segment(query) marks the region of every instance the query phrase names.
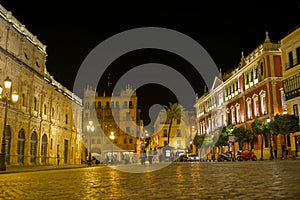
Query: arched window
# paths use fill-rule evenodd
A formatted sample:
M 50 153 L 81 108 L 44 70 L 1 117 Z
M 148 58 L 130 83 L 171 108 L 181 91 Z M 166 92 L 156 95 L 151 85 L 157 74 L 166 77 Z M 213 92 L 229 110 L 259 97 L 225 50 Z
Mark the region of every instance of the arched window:
M 31 163 L 36 163 L 36 159 L 37 143 L 37 133 L 34 131 L 31 136 L 30 148 L 30 152 L 31 160 L 30 158 Z
M 46 163 L 47 149 L 47 142 L 48 144 L 47 139 L 47 135 L 45 134 L 43 134 L 42 139 L 41 152 L 41 156 L 42 160 L 41 158 L 42 163 Z
M 18 163 L 23 164 L 24 162 L 24 152 L 25 136 L 24 129 L 21 129 L 18 134 L 17 152 L 18 156 Z

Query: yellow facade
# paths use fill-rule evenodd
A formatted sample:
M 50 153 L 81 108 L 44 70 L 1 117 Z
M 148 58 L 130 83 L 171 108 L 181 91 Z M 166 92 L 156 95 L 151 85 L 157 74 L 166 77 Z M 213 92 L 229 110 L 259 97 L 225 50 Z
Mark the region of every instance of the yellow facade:
M 84 91 L 84 117 L 83 122 L 85 133 L 85 142 L 86 146 L 93 154 L 97 154 L 100 159 L 104 159 L 112 152 L 118 156 L 119 162 L 122 158 L 122 154 L 130 152 L 137 152 L 138 142 L 138 138 L 140 134 L 140 120 L 137 105 L 138 98 L 137 98 L 135 90 L 129 85 L 123 90 L 121 90 L 120 94 L 111 96 L 99 95 L 96 90 L 88 86 Z M 91 120 L 95 125 L 95 129 L 92 133 L 85 128 Z M 112 140 L 109 136 L 113 133 L 114 137 L 112 146 Z
M 176 150 L 185 151 L 190 150 L 191 145 L 190 142 L 191 142 L 193 138 L 191 138 L 189 122 L 188 117 L 188 113 L 184 111 L 182 118 L 184 117 L 188 120 L 174 120 L 172 121 L 171 130 L 169 138 L 169 146 L 173 147 Z M 166 119 L 167 118 L 165 110 L 161 110 L 159 113 L 157 118 L 154 124 L 154 131 L 152 139 L 153 147 L 163 147 L 167 145 L 168 143 L 168 134 L 170 123 L 167 122 Z
M 82 104 L 81 99 L 60 84 L 47 72 L 46 65 L 46 46 L 39 41 L 36 36 L 32 35 L 22 24 L 0 5 L 0 79 L 1 85 L 6 76 L 12 80 L 12 89 L 17 91 L 19 95 L 19 101 L 13 105 L 8 106 L 6 129 L 6 164 L 13 165 L 58 164 L 58 160 L 63 164 L 71 164 L 80 163 L 84 153 L 81 137 L 82 127 Z M 5 105 L 0 101 L 0 122 L 1 140 L 3 136 L 5 115 Z
M 286 102 L 286 107 L 287 113 L 292 114 L 299 116 L 300 110 L 300 27 L 291 32 L 285 37 L 281 41 L 282 60 L 283 70 L 283 76 L 284 90 Z M 296 150 L 299 151 L 298 145 L 300 141 L 300 132 L 290 134 L 290 142 L 291 152 L 294 157 Z

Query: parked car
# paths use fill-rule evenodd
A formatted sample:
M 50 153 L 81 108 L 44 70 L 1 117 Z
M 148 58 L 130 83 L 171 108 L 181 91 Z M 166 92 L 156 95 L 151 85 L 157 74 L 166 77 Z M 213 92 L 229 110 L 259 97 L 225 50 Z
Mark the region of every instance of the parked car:
M 188 161 L 191 162 L 199 162 L 200 161 L 200 157 L 196 154 L 192 154 L 188 155 Z
M 183 154 L 179 156 L 176 160 L 178 162 L 187 162 L 188 161 L 188 157 L 185 155 Z

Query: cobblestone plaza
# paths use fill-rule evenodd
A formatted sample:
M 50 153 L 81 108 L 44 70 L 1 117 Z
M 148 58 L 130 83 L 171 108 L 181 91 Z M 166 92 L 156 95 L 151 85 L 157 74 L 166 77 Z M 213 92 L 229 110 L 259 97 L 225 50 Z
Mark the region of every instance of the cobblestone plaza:
M 156 164 L 157 170 L 151 166 L 147 165 L 143 166 L 138 164 L 123 165 L 119 165 L 112 167 L 101 165 L 93 167 L 27 172 L 0 174 L 0 180 L 1 190 L 0 199 L 299 199 L 300 193 L 299 185 L 300 181 L 300 175 L 299 170 L 300 164 L 300 160 L 277 160 L 275 161 L 216 162 L 186 163 L 174 163 L 162 167 Z M 131 173 L 125 172 L 129 169 L 137 169 L 136 173 Z M 153 170 L 143 173 L 139 173 L 138 170 L 147 170 L 147 168 Z

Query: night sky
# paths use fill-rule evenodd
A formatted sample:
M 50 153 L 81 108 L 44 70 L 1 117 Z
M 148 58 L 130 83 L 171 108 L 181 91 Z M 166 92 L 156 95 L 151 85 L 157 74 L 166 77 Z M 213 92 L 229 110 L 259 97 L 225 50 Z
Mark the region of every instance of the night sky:
M 65 5 L 54 1 L 40 1 L 39 3 L 27 1 L 7 0 L 0 3 L 10 12 L 33 34 L 47 47 L 47 70 L 58 81 L 71 90 L 78 69 L 85 58 L 92 49 L 104 40 L 115 34 L 134 28 L 151 26 L 162 27 L 176 30 L 193 38 L 203 46 L 213 59 L 217 66 L 225 72 L 238 66 L 242 50 L 246 56 L 265 40 L 265 32 L 268 31 L 271 41 L 276 42 L 285 37 L 290 30 L 300 24 L 300 3 L 278 4 L 274 2 L 262 4 L 261 1 L 252 1 L 248 4 L 213 3 L 204 5 L 198 4 L 169 4 L 164 5 L 149 3 L 144 5 L 132 4 L 105 5 L 90 3 L 74 3 Z M 187 77 L 195 91 L 201 95 L 204 87 L 201 76 L 192 71 L 193 67 L 183 59 L 176 55 L 159 50 L 139 50 L 122 56 L 109 66 L 109 71 L 112 83 L 116 82 L 124 72 L 141 64 L 152 62 L 156 62 L 169 65 Z M 137 89 L 141 109 L 147 124 L 147 109 L 154 103 L 168 104 L 169 101 L 176 101 L 175 96 L 165 87 L 154 85 L 147 85 Z M 99 86 L 106 85 L 106 77 L 102 77 Z

